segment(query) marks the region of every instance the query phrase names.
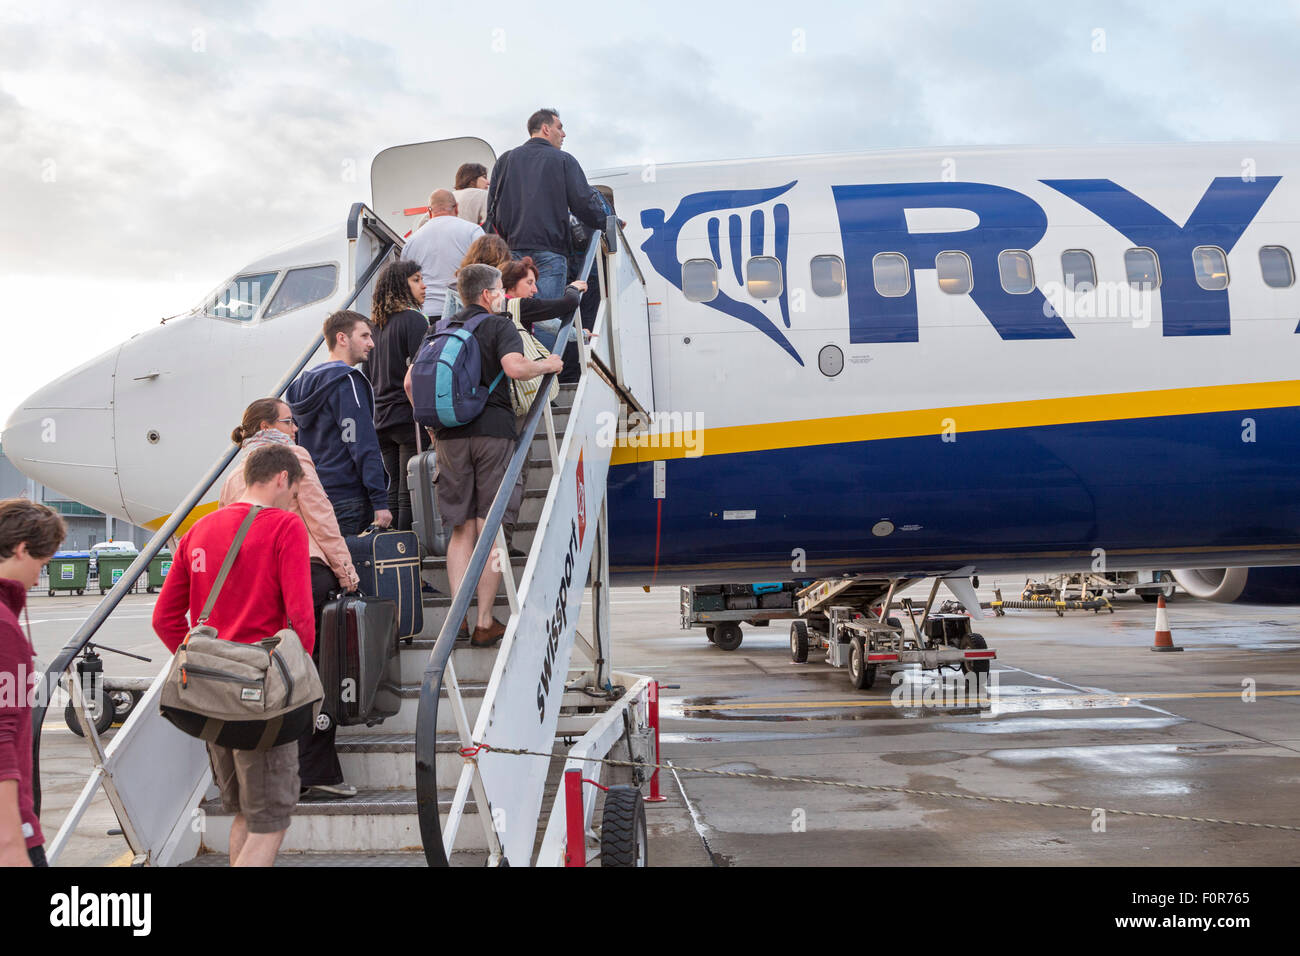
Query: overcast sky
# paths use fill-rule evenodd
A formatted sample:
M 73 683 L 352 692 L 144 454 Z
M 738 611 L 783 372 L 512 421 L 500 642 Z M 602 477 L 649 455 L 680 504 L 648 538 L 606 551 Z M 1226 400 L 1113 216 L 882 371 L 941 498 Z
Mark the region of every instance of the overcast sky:
M 0 4 L 0 299 L 7 336 L 0 373 L 0 424 L 25 395 L 69 368 L 193 303 L 241 265 L 289 239 L 342 220 L 352 201 L 369 201 L 368 163 L 380 149 L 400 143 L 475 134 L 501 151 L 523 140 L 526 115 L 542 105 L 560 108 L 569 135 L 565 145 L 586 168 L 881 147 L 980 144 L 1275 140 L 1300 142 L 1300 3 L 1074 3 L 1004 2 L 738 3 L 660 2 L 655 4 L 286 2 L 12 2 Z

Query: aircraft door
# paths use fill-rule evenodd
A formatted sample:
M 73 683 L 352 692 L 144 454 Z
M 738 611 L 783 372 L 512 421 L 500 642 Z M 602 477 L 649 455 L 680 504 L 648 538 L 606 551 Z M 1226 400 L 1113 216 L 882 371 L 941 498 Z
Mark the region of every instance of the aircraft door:
M 436 188 L 453 188 L 456 170 L 464 163 L 481 163 L 491 172 L 496 159 L 493 149 L 484 141 L 473 136 L 410 144 L 385 149 L 376 156 L 371 165 L 372 208 L 397 235 L 407 238 L 426 211 L 429 194 Z

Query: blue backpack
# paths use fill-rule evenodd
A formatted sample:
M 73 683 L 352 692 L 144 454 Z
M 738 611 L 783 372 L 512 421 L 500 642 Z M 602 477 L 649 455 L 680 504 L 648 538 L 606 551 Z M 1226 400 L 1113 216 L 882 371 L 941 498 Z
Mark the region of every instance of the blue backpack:
M 489 397 L 504 374 L 503 369 L 487 387 L 481 384 L 482 368 L 479 344 L 473 332 L 491 313 L 479 313 L 463 324 L 455 321 L 451 317 L 441 320 L 423 344 L 411 369 L 412 401 L 416 422 L 427 427 L 455 428 L 471 422 L 483 412 Z

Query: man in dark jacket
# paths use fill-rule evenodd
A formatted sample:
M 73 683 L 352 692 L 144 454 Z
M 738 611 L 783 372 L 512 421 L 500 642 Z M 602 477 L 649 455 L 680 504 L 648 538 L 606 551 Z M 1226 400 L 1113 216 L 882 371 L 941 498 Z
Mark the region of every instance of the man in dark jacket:
M 538 295 L 549 300 L 561 297 L 567 281 L 570 213 L 592 229 L 604 228 L 604 204 L 589 184 L 577 160 L 561 150 L 566 133 L 556 110 L 540 109 L 529 118 L 527 126 L 530 137 L 524 144 L 501 155 L 494 168 L 488 195 L 488 229 L 494 229 L 508 242 L 514 259 L 530 256 L 538 269 Z
M 394 518 L 388 507 L 388 477 L 385 471 L 374 425 L 374 398 L 370 383 L 356 366 L 365 360 L 374 346 L 370 325 L 365 315 L 344 309 L 327 317 L 323 333 L 330 350 L 330 360 L 305 372 L 289 386 L 286 395 L 298 428 L 298 442 L 310 452 L 317 474 L 332 504 L 342 535 L 358 535 L 372 523 L 387 528 Z
M 34 811 L 32 767 L 33 748 L 32 725 L 33 688 L 39 681 L 32 645 L 19 626 L 18 616 L 24 609 L 28 589 L 36 586 L 42 566 L 48 562 L 67 534 L 62 519 L 49 507 L 22 499 L 0 500 L 0 690 L 0 720 L 0 867 L 46 865 L 39 819 Z

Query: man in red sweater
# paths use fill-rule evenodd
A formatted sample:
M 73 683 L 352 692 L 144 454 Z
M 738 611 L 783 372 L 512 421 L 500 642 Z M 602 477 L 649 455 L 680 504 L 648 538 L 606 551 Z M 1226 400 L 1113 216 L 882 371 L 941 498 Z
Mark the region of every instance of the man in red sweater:
M 24 609 L 28 590 L 36 585 L 42 567 L 50 560 L 67 533 L 62 519 L 51 508 L 22 499 L 0 500 L 0 866 L 44 866 L 43 836 L 34 809 L 32 786 L 33 742 L 31 712 L 38 681 L 31 642 L 18 625 L 18 614 Z
M 152 615 L 154 630 L 173 653 L 199 617 L 238 528 L 254 505 L 264 508 L 253 521 L 207 621 L 222 639 L 254 644 L 288 626 L 293 628 L 310 654 L 315 640 L 307 531 L 301 518 L 291 510 L 303 472 L 291 447 L 271 444 L 254 450 L 244 462 L 245 494 L 237 501 L 199 520 L 182 539 Z M 299 795 L 298 746 L 296 741 L 262 752 L 237 750 L 208 743 L 214 779 L 220 788 L 224 810 L 236 814 L 230 837 L 231 866 L 271 866 L 287 829 Z

